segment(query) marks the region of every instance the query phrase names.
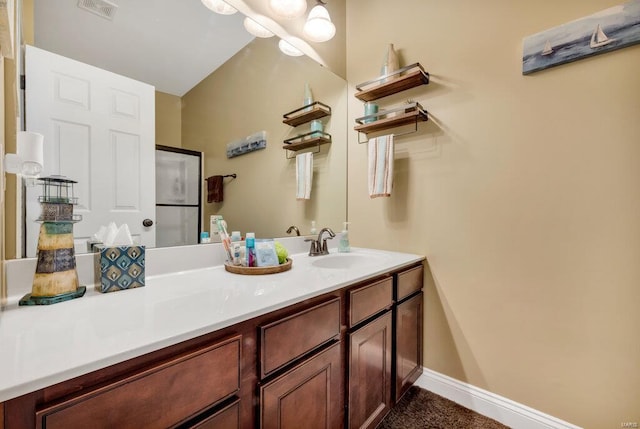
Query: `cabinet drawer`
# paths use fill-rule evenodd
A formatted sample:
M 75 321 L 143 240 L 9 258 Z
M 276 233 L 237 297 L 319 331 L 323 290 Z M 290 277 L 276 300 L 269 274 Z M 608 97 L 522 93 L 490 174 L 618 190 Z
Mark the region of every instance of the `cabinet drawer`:
M 49 429 L 64 428 L 135 428 L 148 427 L 151 421 L 155 427 L 170 427 L 239 392 L 240 380 L 241 336 L 235 336 L 219 343 L 180 356 L 114 382 L 40 410 L 36 412 L 36 427 Z
M 325 343 L 339 336 L 340 330 L 340 298 L 336 298 L 308 309 L 259 327 L 259 332 L 261 343 L 260 358 L 261 366 L 260 371 L 261 379 L 295 359 Z
M 213 415 L 194 425 L 188 426 L 189 429 L 240 429 L 240 404 L 238 399 L 236 401 L 216 412 Z
M 396 301 L 398 302 L 412 294 L 422 289 L 423 285 L 423 265 L 416 267 L 398 274 L 396 297 Z
M 348 292 L 349 300 L 349 327 L 352 327 L 362 321 L 384 309 L 388 308 L 393 304 L 392 291 L 393 279 L 389 277 L 378 282 L 353 289 Z

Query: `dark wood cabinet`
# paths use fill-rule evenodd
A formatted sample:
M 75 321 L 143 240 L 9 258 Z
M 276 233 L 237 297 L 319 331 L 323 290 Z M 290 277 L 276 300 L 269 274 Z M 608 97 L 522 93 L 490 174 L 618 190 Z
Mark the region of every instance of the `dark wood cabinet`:
M 0 429 L 44 428 L 48 429 L 81 427 L 229 429 L 245 428 L 314 429 L 374 428 L 422 372 L 423 267 L 420 263 L 411 266 L 342 288 L 183 342 L 23 395 L 0 404 Z
M 398 304 L 395 313 L 395 401 L 397 402 L 422 373 L 423 341 L 423 293 L 419 292 L 410 298 Z
M 347 293 L 349 298 L 348 321 L 350 330 L 348 336 L 348 380 L 347 399 L 348 410 L 347 428 L 352 429 L 359 428 L 375 428 L 391 408 L 422 373 L 423 292 L 423 266 L 419 265 L 396 273 L 391 277 L 351 289 Z
M 392 325 L 391 310 L 387 312 L 349 334 L 348 369 L 348 428 L 375 428 L 390 409 L 391 405 Z
M 340 428 L 342 423 L 343 392 L 343 375 L 341 357 L 340 343 L 336 343 L 273 380 L 260 387 L 260 402 L 261 408 L 260 427 L 264 429 L 333 429 Z

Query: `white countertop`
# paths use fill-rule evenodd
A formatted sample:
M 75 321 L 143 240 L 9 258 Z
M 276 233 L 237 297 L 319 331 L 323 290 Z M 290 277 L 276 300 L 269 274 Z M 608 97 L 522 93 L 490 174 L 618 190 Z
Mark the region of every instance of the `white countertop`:
M 247 276 L 227 273 L 222 265 L 147 277 L 145 287 L 100 295 L 89 286 L 84 297 L 52 305 L 19 307 L 14 301 L 0 312 L 0 402 L 169 346 L 185 341 L 287 306 L 423 260 L 419 255 L 355 248 L 352 253 L 313 257 L 302 254 L 292 255 L 293 267 L 288 272 L 258 276 Z M 320 259 L 341 257 L 356 261 L 348 268 L 330 268 L 318 267 Z

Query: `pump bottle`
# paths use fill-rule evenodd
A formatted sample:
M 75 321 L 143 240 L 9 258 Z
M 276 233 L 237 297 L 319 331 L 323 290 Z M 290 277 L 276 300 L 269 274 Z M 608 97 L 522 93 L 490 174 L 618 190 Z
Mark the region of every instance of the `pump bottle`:
M 350 251 L 350 245 L 348 233 L 348 224 L 351 222 L 343 222 L 343 229 L 340 234 L 339 244 L 338 245 L 338 252 L 345 253 L 351 252 Z

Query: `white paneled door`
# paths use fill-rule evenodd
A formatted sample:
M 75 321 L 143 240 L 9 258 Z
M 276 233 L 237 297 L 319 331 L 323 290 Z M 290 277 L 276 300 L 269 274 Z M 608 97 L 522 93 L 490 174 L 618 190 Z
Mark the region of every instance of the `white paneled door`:
M 153 86 L 27 45 L 25 57 L 25 72 L 26 76 L 25 103 L 26 130 L 44 134 L 44 170 L 41 176 L 62 175 L 78 182 L 74 187 L 78 202 L 74 209 L 74 213 L 83 215 L 83 220 L 73 226 L 77 252 L 86 251 L 86 240 L 102 226 L 114 221 L 118 226 L 124 223 L 128 224 L 135 241 L 150 247 L 155 247 L 155 225 L 148 227 L 142 226 L 145 219 L 154 220 L 155 206 L 155 90 Z M 35 257 L 39 225 L 36 221 L 41 211 L 37 199 L 42 191 L 40 186 L 26 188 L 26 219 L 27 257 Z

